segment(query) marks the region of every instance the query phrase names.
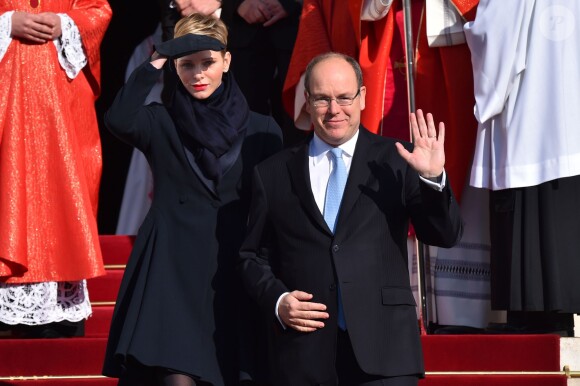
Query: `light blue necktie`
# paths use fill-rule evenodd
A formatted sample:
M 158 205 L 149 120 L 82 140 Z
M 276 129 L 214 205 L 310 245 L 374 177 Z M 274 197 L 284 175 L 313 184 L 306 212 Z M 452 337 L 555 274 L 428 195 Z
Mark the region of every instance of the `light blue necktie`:
M 328 181 L 323 215 L 326 222 L 334 234 L 336 221 L 347 178 L 346 166 L 342 157 L 343 151 L 339 148 L 333 148 L 327 153 L 329 153 L 333 166 Z M 346 322 L 344 316 L 341 295 L 340 286 L 337 286 L 338 290 L 338 325 L 342 330 L 346 330 Z

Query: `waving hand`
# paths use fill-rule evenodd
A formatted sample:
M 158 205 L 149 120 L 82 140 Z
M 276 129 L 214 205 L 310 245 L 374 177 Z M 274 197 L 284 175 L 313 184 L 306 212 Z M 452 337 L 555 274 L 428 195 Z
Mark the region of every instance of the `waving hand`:
M 422 110 L 418 109 L 416 113 L 410 113 L 410 120 L 411 128 L 414 141 L 414 148 L 412 152 L 407 151 L 400 143 L 395 144 L 399 153 L 422 177 L 429 178 L 439 177 L 444 172 L 445 157 L 444 150 L 445 128 L 443 122 L 439 122 L 439 132 L 436 130 L 432 114 L 428 113 L 424 116 Z

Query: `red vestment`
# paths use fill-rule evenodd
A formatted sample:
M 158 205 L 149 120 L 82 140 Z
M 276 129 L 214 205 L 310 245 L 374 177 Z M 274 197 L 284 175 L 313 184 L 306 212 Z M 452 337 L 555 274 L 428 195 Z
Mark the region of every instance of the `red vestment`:
M 50 12 L 67 14 L 78 27 L 88 63 L 74 79 L 69 79 L 59 63 L 56 48 L 52 41 L 42 44 L 30 44 L 14 38 L 0 62 L 0 204 L 0 281 L 7 283 L 32 283 L 54 281 L 76 281 L 104 274 L 96 220 L 99 187 L 102 160 L 99 133 L 94 104 L 100 92 L 100 45 L 111 17 L 111 9 L 106 0 L 60 0 L 40 1 L 35 9 L 29 0 L 12 0 L 0 3 L 0 14 L 13 10 L 33 13 Z

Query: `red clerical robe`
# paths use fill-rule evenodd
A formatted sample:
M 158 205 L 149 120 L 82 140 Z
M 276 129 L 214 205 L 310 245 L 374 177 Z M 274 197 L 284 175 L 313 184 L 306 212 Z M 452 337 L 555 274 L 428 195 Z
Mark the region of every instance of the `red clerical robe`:
M 104 0 L 9 0 L 0 2 L 0 15 L 10 11 L 22 11 L 31 13 L 52 12 L 68 15 L 78 27 L 87 64 L 74 79 L 69 79 L 59 62 L 55 45 L 52 41 L 42 44 L 32 44 L 16 39 L 12 40 L 0 62 L 0 170 L 0 281 L 7 283 L 31 283 L 53 281 L 76 281 L 104 274 L 96 221 L 98 194 L 102 160 L 99 133 L 94 104 L 100 90 L 100 45 L 112 14 L 109 4 Z

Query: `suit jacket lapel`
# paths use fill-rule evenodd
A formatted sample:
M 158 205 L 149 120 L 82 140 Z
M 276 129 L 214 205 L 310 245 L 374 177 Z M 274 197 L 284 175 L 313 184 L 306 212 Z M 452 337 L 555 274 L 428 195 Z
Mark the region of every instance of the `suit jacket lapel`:
M 306 212 L 311 216 L 312 220 L 328 233 L 332 233 L 328 227 L 316 203 L 312 192 L 308 164 L 308 153 L 310 141 L 306 141 L 303 145 L 297 148 L 295 154 L 289 160 L 287 164 L 290 177 L 291 183 L 298 197 Z
M 368 165 L 368 161 L 372 156 L 370 153 L 372 143 L 370 134 L 362 125 L 359 129 L 359 134 L 346 185 L 342 200 L 337 222 L 336 232 L 338 232 L 343 228 L 342 224 L 346 222 L 348 217 L 361 193 L 361 186 L 367 185 L 370 175 L 370 169 Z

